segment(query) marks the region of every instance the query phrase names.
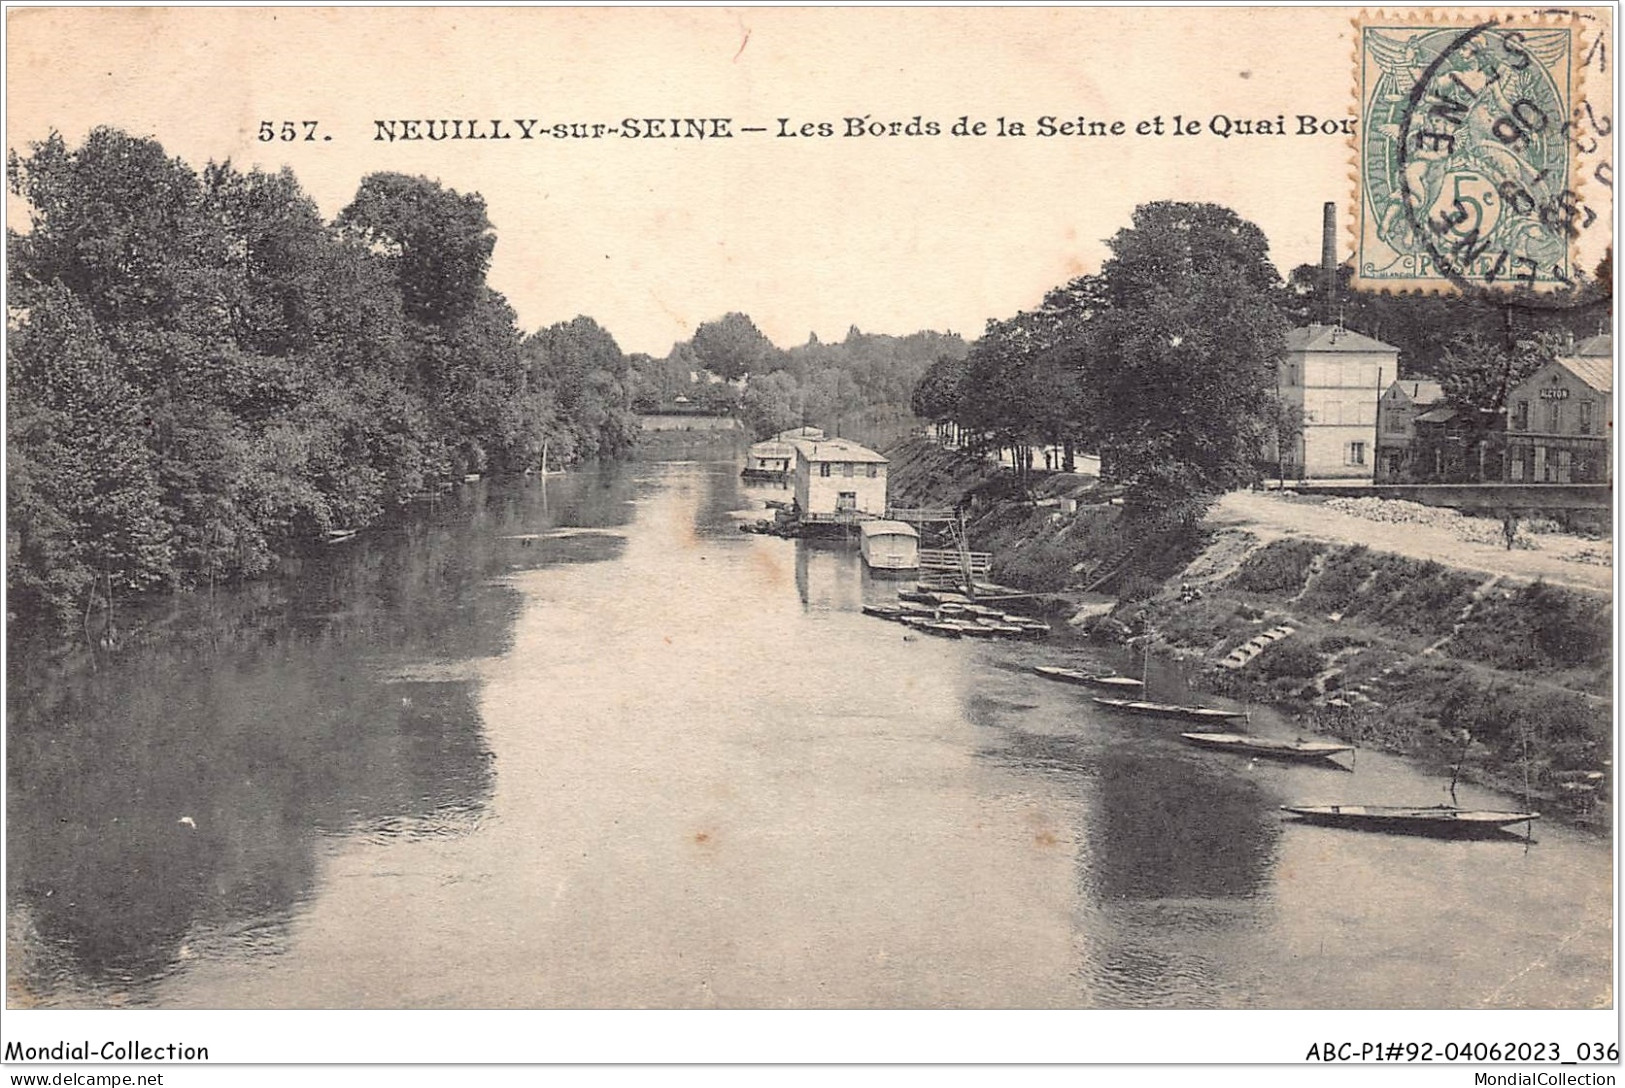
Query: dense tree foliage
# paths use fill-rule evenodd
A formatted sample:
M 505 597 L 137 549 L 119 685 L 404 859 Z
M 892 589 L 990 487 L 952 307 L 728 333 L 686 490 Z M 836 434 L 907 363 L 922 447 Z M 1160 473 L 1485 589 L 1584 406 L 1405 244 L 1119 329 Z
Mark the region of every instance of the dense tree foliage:
M 1137 208 L 1131 225 L 1110 240 L 1111 254 L 1098 275 L 1081 277 L 1050 292 L 1037 309 L 990 322 L 965 359 L 939 358 L 920 376 L 909 401 L 916 414 L 959 429 L 971 448 L 1004 447 L 1025 467 L 1030 446 L 1040 443 L 1097 452 L 1106 480 L 1124 485 L 1128 502 L 1140 510 L 1192 515 L 1207 497 L 1258 477 L 1261 454 L 1275 438 L 1301 427 L 1301 413 L 1283 406 L 1270 394 L 1286 328 L 1330 320 L 1397 346 L 1402 375 L 1437 377 L 1452 402 L 1492 427 L 1511 387 L 1573 339 L 1607 329 L 1611 255 L 1593 276 L 1560 295 L 1385 295 L 1351 291 L 1348 268 L 1341 269 L 1336 297 L 1329 300 L 1319 267 L 1301 266 L 1282 284 L 1261 231 L 1222 206 L 1156 202 Z
M 1275 371 L 1287 327 L 1270 296 L 1280 285 L 1262 232 L 1227 209 L 1211 205 L 1160 203 L 1137 208 L 1132 226 L 1115 236 L 1101 275 L 1107 305 L 1091 325 L 1091 381 L 1104 475 L 1130 486 L 1130 500 L 1149 507 L 1166 507 L 1220 493 L 1253 478 L 1268 428 Z
M 783 351 L 772 344 L 745 314 L 734 313 L 700 326 L 691 340 L 677 343 L 664 359 L 633 356 L 629 381 L 633 406 L 645 412 L 671 406 L 680 395 L 689 406 L 737 414 L 758 438 L 807 423 L 837 432 L 843 418 L 880 405 L 907 410 L 917 383 L 937 358 L 963 359 L 968 347 L 959 336 L 927 331 L 904 336 L 864 333 L 852 326 L 843 341 L 825 344 L 812 334 L 806 343 Z
M 612 339 L 584 318 L 522 342 L 511 308 L 485 281 L 496 237 L 481 198 L 402 174 L 370 175 L 333 224 L 326 223 L 291 173 L 242 172 L 226 162 L 196 171 L 154 142 L 103 127 L 74 150 L 56 135 L 7 160 L 10 190 L 30 207 L 28 230 L 9 234 L 8 579 L 12 615 L 55 627 L 95 623 L 110 639 L 113 602 L 135 591 L 204 585 L 260 574 L 281 554 L 331 530 L 364 526 L 394 504 L 465 472 L 529 468 L 551 444 L 555 459 L 624 451 L 632 441 L 625 362 Z

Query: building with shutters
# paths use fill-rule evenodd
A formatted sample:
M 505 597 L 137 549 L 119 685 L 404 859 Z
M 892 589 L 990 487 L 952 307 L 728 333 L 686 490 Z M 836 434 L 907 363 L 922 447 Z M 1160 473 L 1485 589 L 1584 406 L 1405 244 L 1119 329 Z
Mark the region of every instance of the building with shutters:
M 1506 445 L 1506 481 L 1530 483 L 1609 483 L 1612 476 L 1612 377 L 1611 338 L 1593 337 L 1579 346 L 1577 354 L 1552 360 L 1510 391 L 1507 400 Z
M 888 458 L 847 439 L 795 439 L 790 443 L 796 450 L 795 473 L 795 501 L 803 522 L 854 522 L 884 516 L 887 510 Z
M 1288 331 L 1285 350 L 1279 364 L 1277 390 L 1283 404 L 1302 410 L 1301 429 L 1284 451 L 1274 451 L 1286 477 L 1324 479 L 1373 479 L 1376 460 L 1378 398 L 1384 382 L 1397 376 L 1398 348 L 1335 325 L 1313 325 Z

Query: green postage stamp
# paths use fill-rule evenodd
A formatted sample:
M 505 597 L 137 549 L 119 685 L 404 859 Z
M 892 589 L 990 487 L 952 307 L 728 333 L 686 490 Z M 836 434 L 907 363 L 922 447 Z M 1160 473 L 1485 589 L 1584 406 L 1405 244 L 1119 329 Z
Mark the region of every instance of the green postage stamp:
M 1480 20 L 1430 20 L 1425 16 L 1363 17 L 1355 21 L 1359 109 L 1355 273 L 1362 286 L 1398 289 L 1508 289 L 1559 290 L 1576 284 L 1575 243 L 1583 229 L 1600 218 L 1587 204 L 1577 165 L 1577 149 L 1608 135 L 1609 119 L 1590 116 L 1580 89 L 1585 18 L 1571 13 L 1549 11 L 1523 18 L 1497 17 L 1488 10 Z

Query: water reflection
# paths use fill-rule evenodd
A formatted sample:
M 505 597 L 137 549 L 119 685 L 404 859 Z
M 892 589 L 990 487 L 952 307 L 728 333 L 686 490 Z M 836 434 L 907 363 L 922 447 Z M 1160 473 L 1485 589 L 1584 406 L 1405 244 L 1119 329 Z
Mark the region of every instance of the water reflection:
M 89 666 L 12 656 L 9 986 L 17 1002 L 180 1007 L 1442 1007 L 1591 1005 L 1611 998 L 1610 850 L 1556 825 L 1531 849 L 1343 833 L 1281 822 L 1275 806 L 1291 801 L 1429 803 L 1444 786 L 1394 759 L 1361 752 L 1358 775 L 1242 760 L 1181 745 L 1178 725 L 1105 714 L 1086 690 L 1033 677 L 1037 662 L 1142 669 L 1140 656 L 1071 646 L 931 639 L 859 613 L 862 602 L 893 598 L 898 584 L 868 580 L 854 548 L 738 533 L 762 501 L 727 462 L 632 466 L 460 489 L 437 508 L 304 559 L 297 578 L 164 606 L 149 640 Z M 1151 682 L 1171 694 L 1184 678 L 1153 665 Z M 1463 787 L 1463 802 L 1494 807 L 1495 797 Z
M 1140 750 L 1109 749 L 1098 754 L 1092 818 L 1086 831 L 1091 841 L 1091 885 L 1101 898 L 1138 901 L 1177 898 L 1242 898 L 1257 895 L 1268 881 L 1274 845 L 1281 827 L 1274 807 L 1250 778 L 1220 772 L 1177 754 Z
M 529 481 L 496 491 L 468 488 L 418 516 L 290 563 L 289 576 L 271 585 L 156 605 L 146 618 L 159 633 L 115 655 L 52 662 L 13 654 L 8 712 L 8 871 L 11 995 L 21 1003 L 141 1003 L 152 982 L 214 950 L 254 955 L 282 948 L 288 921 L 315 889 L 322 837 L 354 834 L 372 842 L 465 835 L 477 827 L 493 785 L 492 757 L 481 729 L 479 662 L 506 649 L 520 596 L 500 578 L 515 571 L 613 558 L 625 543 L 614 533 L 557 533 L 558 526 L 619 526 L 629 519 L 632 476 L 613 467 L 575 477 Z

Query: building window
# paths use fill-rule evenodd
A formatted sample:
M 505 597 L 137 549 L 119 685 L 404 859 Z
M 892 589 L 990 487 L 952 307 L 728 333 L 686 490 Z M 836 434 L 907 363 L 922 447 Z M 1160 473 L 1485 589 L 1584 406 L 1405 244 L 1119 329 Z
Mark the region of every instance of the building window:
M 1513 419 L 1513 429 L 1521 431 L 1529 430 L 1529 400 L 1519 400 L 1516 404 Z
M 844 477 L 852 477 L 854 474 L 854 466 L 851 462 L 841 464 L 842 470 L 841 475 Z
M 837 511 L 848 511 L 857 509 L 857 499 L 856 492 L 839 492 L 836 505 Z
M 831 465 L 827 461 L 819 464 L 819 475 L 822 477 L 829 477 L 831 474 Z
M 1593 401 L 1586 400 L 1579 403 L 1578 434 L 1587 435 L 1592 434 L 1593 414 Z
M 1561 402 L 1555 400 L 1549 403 L 1548 420 L 1548 432 L 1554 434 L 1561 433 L 1562 421 Z
M 1406 418 L 1404 414 L 1390 407 L 1384 411 L 1384 431 L 1391 434 L 1404 433 L 1406 429 Z
M 1364 465 L 1366 461 L 1366 443 L 1359 441 L 1349 443 L 1348 452 L 1348 463 L 1352 465 Z
M 867 474 L 870 479 L 878 478 L 879 474 L 879 465 L 871 463 L 867 467 Z

